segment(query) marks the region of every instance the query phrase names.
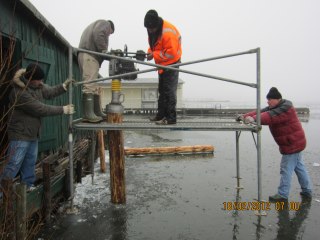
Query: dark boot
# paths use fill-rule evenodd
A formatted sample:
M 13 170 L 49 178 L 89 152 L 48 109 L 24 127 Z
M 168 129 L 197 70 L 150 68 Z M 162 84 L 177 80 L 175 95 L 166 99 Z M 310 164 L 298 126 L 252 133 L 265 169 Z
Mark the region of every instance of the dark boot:
M 94 110 L 94 104 L 93 93 L 83 93 L 82 103 L 83 111 L 83 121 L 87 122 L 96 123 L 102 121 L 102 118 L 98 116 L 95 115 Z
M 101 106 L 101 99 L 99 94 L 94 94 L 94 111 L 95 115 L 102 117 L 103 119 L 107 119 L 107 115 L 104 113 L 103 112 Z

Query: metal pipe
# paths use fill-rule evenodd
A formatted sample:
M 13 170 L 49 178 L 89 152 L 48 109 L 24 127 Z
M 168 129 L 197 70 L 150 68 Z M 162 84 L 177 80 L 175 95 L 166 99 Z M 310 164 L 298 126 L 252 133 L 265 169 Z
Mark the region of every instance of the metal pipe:
M 147 53 L 143 53 L 131 52 L 124 52 L 124 54 L 128 54 L 139 55 L 143 55 L 147 56 L 148 54 Z
M 94 184 L 94 168 L 95 158 L 96 142 L 96 135 L 97 137 L 96 131 L 92 131 L 91 138 L 92 136 L 91 152 L 91 172 L 92 184 Z
M 262 171 L 261 162 L 261 114 L 260 116 L 261 110 L 261 104 L 260 100 L 261 96 L 261 89 L 260 62 L 260 48 L 258 48 L 256 57 L 257 57 L 257 104 L 257 118 L 256 118 L 258 130 L 257 133 L 257 165 L 258 185 L 258 202 L 262 201 L 261 200 L 262 190 L 261 173 Z
M 90 54 L 97 55 L 103 57 L 113 58 L 121 60 L 125 60 L 131 62 L 138 63 L 146 65 L 153 66 L 157 67 L 164 68 L 165 66 L 146 62 L 138 60 L 130 59 L 131 58 L 126 58 L 110 54 L 91 51 L 84 49 L 77 48 L 73 48 L 75 51 L 88 53 Z M 229 54 L 215 57 L 207 58 L 205 59 L 192 61 L 187 64 L 195 63 L 199 63 L 205 61 L 209 61 L 214 60 L 231 57 L 247 54 L 251 54 L 256 53 L 260 49 L 258 48 L 254 49 L 252 49 L 250 50 L 237 53 Z
M 69 131 L 68 137 L 69 157 L 69 173 L 70 171 L 69 177 L 70 191 L 71 211 L 73 211 L 73 200 L 74 196 L 73 181 L 73 136 L 73 118 L 72 114 L 69 114 L 69 122 L 68 133 Z M 69 45 L 69 73 L 68 78 L 71 79 L 73 78 L 72 66 L 73 58 L 73 49 L 71 45 Z M 73 97 L 72 89 L 73 91 L 72 85 L 68 87 L 69 99 L 69 104 L 72 104 L 72 95 Z
M 240 55 L 256 53 L 258 49 L 255 49 L 243 52 L 232 54 L 216 57 L 199 60 L 192 61 L 185 63 L 181 63 L 168 66 L 165 66 L 146 62 L 127 58 L 117 56 L 108 54 L 100 53 L 95 52 L 82 49 L 79 49 L 75 48 L 75 50 L 91 54 L 95 54 L 95 55 L 118 59 L 136 63 L 139 63 L 144 65 L 153 66 L 161 69 L 165 69 L 182 72 L 185 73 L 200 76 L 214 79 L 248 86 L 255 88 L 256 88 L 256 84 L 243 82 L 235 80 L 220 77 L 212 75 L 206 74 L 180 69 L 174 67 L 197 63 L 208 61 Z M 150 70 L 138 71 L 130 73 L 122 74 L 105 78 L 102 78 L 84 82 L 84 81 L 77 82 L 75 85 L 88 84 L 102 81 L 117 78 L 134 74 L 139 74 L 153 71 L 155 70 L 154 68 Z
M 229 82 L 249 86 L 255 88 L 257 93 L 256 99 L 257 103 L 257 119 L 256 117 L 257 125 L 257 164 L 258 186 L 258 201 L 261 202 L 261 115 L 260 117 L 261 109 L 261 104 L 260 100 L 261 96 L 261 90 L 260 53 L 260 48 L 249 50 L 249 51 L 232 54 L 216 57 L 193 61 L 189 62 L 170 65 L 170 67 L 150 63 L 146 63 L 142 61 L 125 58 L 113 55 L 106 54 L 89 51 L 87 50 L 74 48 L 75 50 L 92 54 L 133 62 L 151 66 L 156 67 L 152 69 L 142 71 L 138 71 L 109 77 L 100 79 L 92 80 L 85 83 L 91 83 L 98 82 L 110 79 L 119 78 L 133 74 L 139 74 L 153 71 L 159 68 L 162 69 L 167 69 L 210 78 Z M 250 54 L 252 53 L 256 53 L 256 77 L 257 83 L 255 84 L 247 83 L 229 79 L 221 78 L 216 76 L 189 71 L 175 68 L 175 67 L 180 66 L 214 60 L 224 58 L 236 56 L 246 54 Z M 236 135 L 237 141 L 237 178 L 240 175 L 238 167 L 238 161 L 239 157 L 238 154 L 239 149 L 238 142 L 239 134 Z M 69 89 L 69 102 L 72 103 L 72 94 Z M 72 61 L 72 55 L 70 59 L 70 47 L 69 50 L 69 58 L 70 66 Z M 94 129 L 99 126 L 92 125 L 89 127 Z M 79 82 L 74 85 L 80 85 L 85 82 Z M 69 71 L 69 77 L 72 72 L 72 67 Z M 71 155 L 72 149 L 70 150 L 70 145 L 69 150 Z M 70 119 L 72 120 L 72 116 Z
M 239 140 L 241 132 L 239 131 L 234 132 L 236 133 L 236 171 L 237 185 L 237 189 L 240 189 L 240 162 L 239 158 L 240 160 L 239 153 Z

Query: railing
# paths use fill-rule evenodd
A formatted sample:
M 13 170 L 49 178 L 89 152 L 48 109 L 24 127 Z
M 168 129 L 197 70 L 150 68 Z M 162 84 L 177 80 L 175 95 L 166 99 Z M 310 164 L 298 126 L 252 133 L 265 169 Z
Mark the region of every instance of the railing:
M 69 62 L 69 77 L 72 77 L 72 60 L 71 56 L 74 51 L 79 52 L 83 52 L 111 59 L 113 58 L 132 62 L 153 67 L 153 68 L 145 70 L 122 74 L 114 75 L 114 76 L 91 80 L 86 82 L 82 81 L 75 83 L 76 86 L 84 84 L 94 83 L 114 79 L 120 79 L 126 76 L 134 74 L 140 74 L 158 70 L 159 69 L 166 69 L 185 73 L 207 78 L 211 78 L 217 80 L 251 87 L 256 89 L 256 106 L 257 116 L 256 121 L 257 125 L 256 128 L 259 131 L 256 131 L 257 137 L 256 141 L 257 155 L 257 164 L 258 186 L 258 201 L 261 202 L 261 123 L 260 114 L 261 104 L 260 99 L 261 95 L 260 72 L 260 48 L 252 49 L 247 51 L 203 59 L 170 65 L 171 66 L 164 66 L 147 62 L 131 59 L 121 57 L 109 54 L 101 53 L 90 51 L 83 49 L 74 48 L 70 45 L 69 51 L 70 55 Z M 210 61 L 243 55 L 246 54 L 256 54 L 256 83 L 249 83 L 226 78 L 216 76 L 192 71 L 187 70 L 179 68 L 174 68 L 185 66 L 192 64 Z M 73 127 L 72 124 L 72 117 L 70 114 L 69 125 L 69 140 L 70 162 L 70 172 L 73 168 L 72 163 L 72 147 L 73 143 L 72 132 Z M 240 131 L 236 129 L 236 134 L 237 146 L 236 144 L 237 154 L 236 158 L 237 164 L 237 177 L 239 182 L 239 145 L 238 141 L 240 136 Z M 69 88 L 69 103 L 72 104 L 72 88 Z M 73 184 L 72 178 L 74 173 L 70 173 L 70 184 Z M 73 186 L 70 186 L 70 189 L 73 189 Z M 73 198 L 73 192 L 71 195 Z

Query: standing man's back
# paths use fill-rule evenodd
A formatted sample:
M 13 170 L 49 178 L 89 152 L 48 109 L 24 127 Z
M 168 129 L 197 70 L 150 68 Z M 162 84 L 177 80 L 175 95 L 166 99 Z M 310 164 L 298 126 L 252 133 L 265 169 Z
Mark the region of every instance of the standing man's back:
M 110 20 L 97 20 L 88 26 L 83 32 L 79 44 L 79 48 L 100 53 L 107 53 L 108 49 L 109 41 L 109 36 L 114 33 L 114 23 Z M 101 111 L 97 112 L 94 111 L 94 107 L 93 98 L 100 100 L 99 89 L 93 84 L 83 84 L 83 120 L 90 122 L 97 122 L 101 120 L 102 115 Z M 85 53 L 83 52 L 79 52 L 78 57 L 78 61 L 82 74 L 82 81 L 88 81 L 93 80 L 98 78 L 100 68 L 102 63 L 105 59 L 103 57 L 92 54 Z

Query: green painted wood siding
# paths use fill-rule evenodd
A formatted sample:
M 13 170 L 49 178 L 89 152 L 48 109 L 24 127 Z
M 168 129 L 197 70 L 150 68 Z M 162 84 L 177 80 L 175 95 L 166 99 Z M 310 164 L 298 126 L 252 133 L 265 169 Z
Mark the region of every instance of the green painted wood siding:
M 15 49 L 15 62 L 11 64 L 17 69 L 26 67 L 30 62 L 38 62 L 43 68 L 47 76 L 45 82 L 50 85 L 55 85 L 63 83 L 67 79 L 69 66 L 68 59 L 68 43 L 64 41 L 54 34 L 53 30 L 37 18 L 32 11 L 19 1 L 9 0 L 1 0 L 0 5 L 0 36 L 13 38 L 16 44 Z M 41 136 L 39 144 L 39 152 L 55 151 L 67 144 L 68 130 L 68 116 L 63 115 L 43 118 L 42 125 Z M 81 88 L 78 87 L 73 89 L 73 102 L 76 108 L 76 112 L 74 119 L 81 117 Z M 46 102 L 47 104 L 58 105 L 64 105 L 68 104 L 68 93 Z M 81 78 L 76 56 L 73 56 L 73 78 L 79 80 Z

